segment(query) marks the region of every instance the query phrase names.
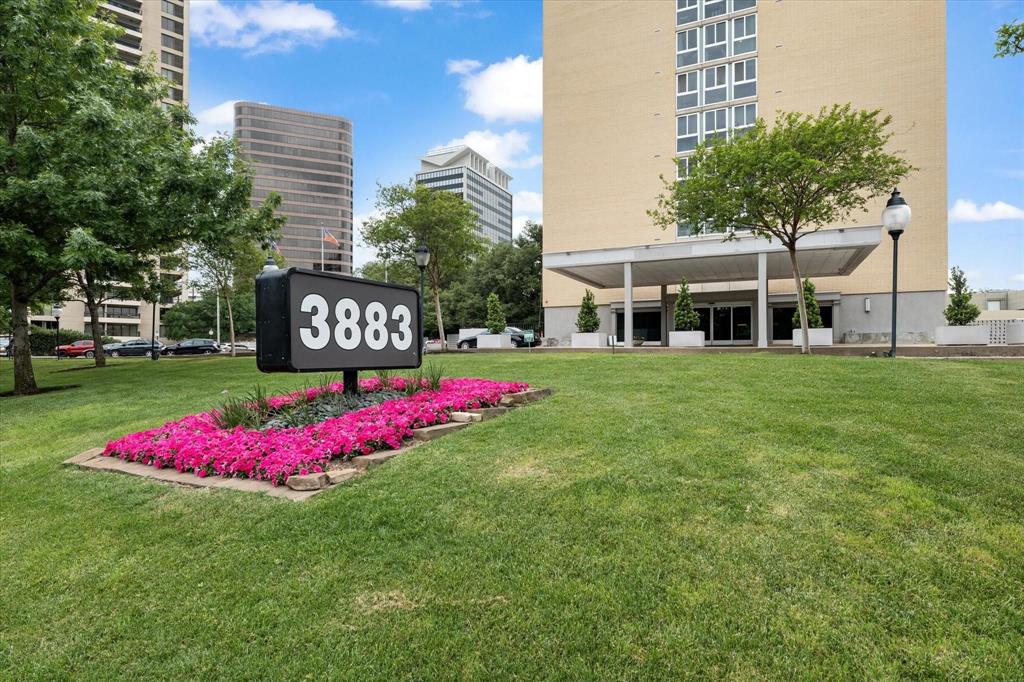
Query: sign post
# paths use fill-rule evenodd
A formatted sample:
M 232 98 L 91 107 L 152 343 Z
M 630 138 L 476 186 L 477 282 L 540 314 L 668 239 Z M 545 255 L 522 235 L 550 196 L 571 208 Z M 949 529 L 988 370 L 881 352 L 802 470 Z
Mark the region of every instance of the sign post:
M 291 267 L 284 270 L 268 270 L 259 275 L 256 282 L 257 366 L 263 372 L 295 372 L 342 371 L 346 393 L 356 393 L 358 371 L 362 369 L 418 368 L 422 362 L 422 319 L 419 293 L 412 287 L 383 283 L 338 274 Z

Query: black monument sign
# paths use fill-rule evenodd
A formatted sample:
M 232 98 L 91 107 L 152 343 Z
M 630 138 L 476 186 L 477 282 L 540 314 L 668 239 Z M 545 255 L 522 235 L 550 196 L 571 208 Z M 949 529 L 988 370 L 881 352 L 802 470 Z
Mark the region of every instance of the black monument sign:
M 336 274 L 292 267 L 284 270 L 265 271 L 256 279 L 257 363 L 260 370 L 266 372 L 345 371 L 347 385 L 350 373 L 353 378 L 356 370 L 375 369 L 418 368 L 422 361 L 422 323 L 419 294 L 414 288 L 362 279 Z

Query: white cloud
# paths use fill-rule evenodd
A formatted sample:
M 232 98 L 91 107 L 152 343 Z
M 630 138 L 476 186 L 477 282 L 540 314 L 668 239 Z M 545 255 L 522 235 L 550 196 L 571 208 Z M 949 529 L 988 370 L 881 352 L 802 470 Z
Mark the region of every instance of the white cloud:
M 948 214 L 949 221 L 954 223 L 973 222 L 988 222 L 1004 220 L 1024 220 L 1024 209 L 999 201 L 984 204 L 979 207 L 973 200 L 957 199 Z
M 513 205 L 514 209 L 525 213 L 540 214 L 543 212 L 543 199 L 541 193 L 525 190 L 521 190 L 516 192 L 513 198 Z
M 192 0 L 190 7 L 191 37 L 206 45 L 242 49 L 251 55 L 270 52 L 287 52 L 299 45 L 317 45 L 334 38 L 350 38 L 355 36 L 355 32 L 339 23 L 331 12 L 317 7 L 312 3 L 292 0 L 262 0 L 258 2 L 238 4 L 226 4 L 218 0 Z
M 446 61 L 446 74 L 458 74 L 465 75 L 477 70 L 482 66 L 481 62 L 471 59 L 450 60 Z
M 386 7 L 408 11 L 418 11 L 431 9 L 432 0 L 375 0 L 374 4 Z
M 196 131 L 204 140 L 208 140 L 218 133 L 233 133 L 234 105 L 239 100 L 227 100 L 212 107 L 200 111 L 196 114 L 197 122 Z
M 468 72 L 448 71 L 462 74 L 460 86 L 466 93 L 465 108 L 481 116 L 488 121 L 519 122 L 534 121 L 541 118 L 543 97 L 543 70 L 542 57 L 532 61 L 523 54 L 482 68 L 477 67 Z M 458 60 L 463 64 L 472 60 Z
M 520 168 L 524 169 L 536 167 L 542 163 L 543 157 L 538 154 L 530 154 L 529 134 L 514 129 L 503 133 L 495 133 L 488 129 L 470 131 L 465 136 L 451 140 L 442 145 L 438 145 L 435 149 L 460 145 L 465 145 L 470 147 L 504 170 Z

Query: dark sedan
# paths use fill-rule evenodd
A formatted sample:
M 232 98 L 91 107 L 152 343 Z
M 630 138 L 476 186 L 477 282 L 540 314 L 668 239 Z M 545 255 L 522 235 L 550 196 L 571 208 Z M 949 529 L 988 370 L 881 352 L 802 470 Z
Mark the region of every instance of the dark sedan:
M 145 356 L 149 355 L 153 347 L 153 343 L 149 340 L 139 338 L 123 342 L 105 344 L 103 347 L 105 352 L 112 357 Z M 162 352 L 164 348 L 163 344 L 157 341 L 155 345 L 157 352 Z
M 539 337 L 535 336 L 532 343 L 527 343 L 525 339 L 525 334 L 523 330 L 515 327 L 506 327 L 501 334 L 510 335 L 513 346 L 517 348 L 532 346 L 536 346 L 540 344 Z M 475 335 L 460 340 L 456 346 L 460 349 L 477 348 L 477 336 Z
M 188 339 L 175 344 L 166 346 L 160 353 L 170 356 L 177 355 L 194 355 L 199 354 L 208 355 L 219 353 L 221 349 L 217 343 L 211 339 Z

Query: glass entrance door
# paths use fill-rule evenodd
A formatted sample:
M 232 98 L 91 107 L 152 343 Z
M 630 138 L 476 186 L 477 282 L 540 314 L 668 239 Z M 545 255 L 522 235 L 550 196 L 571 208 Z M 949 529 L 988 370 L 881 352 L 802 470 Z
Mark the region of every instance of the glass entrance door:
M 710 306 L 696 307 L 697 312 L 700 318 L 700 329 L 704 331 L 707 342 L 712 345 L 740 345 L 752 343 L 752 308 L 751 304 L 718 304 Z

